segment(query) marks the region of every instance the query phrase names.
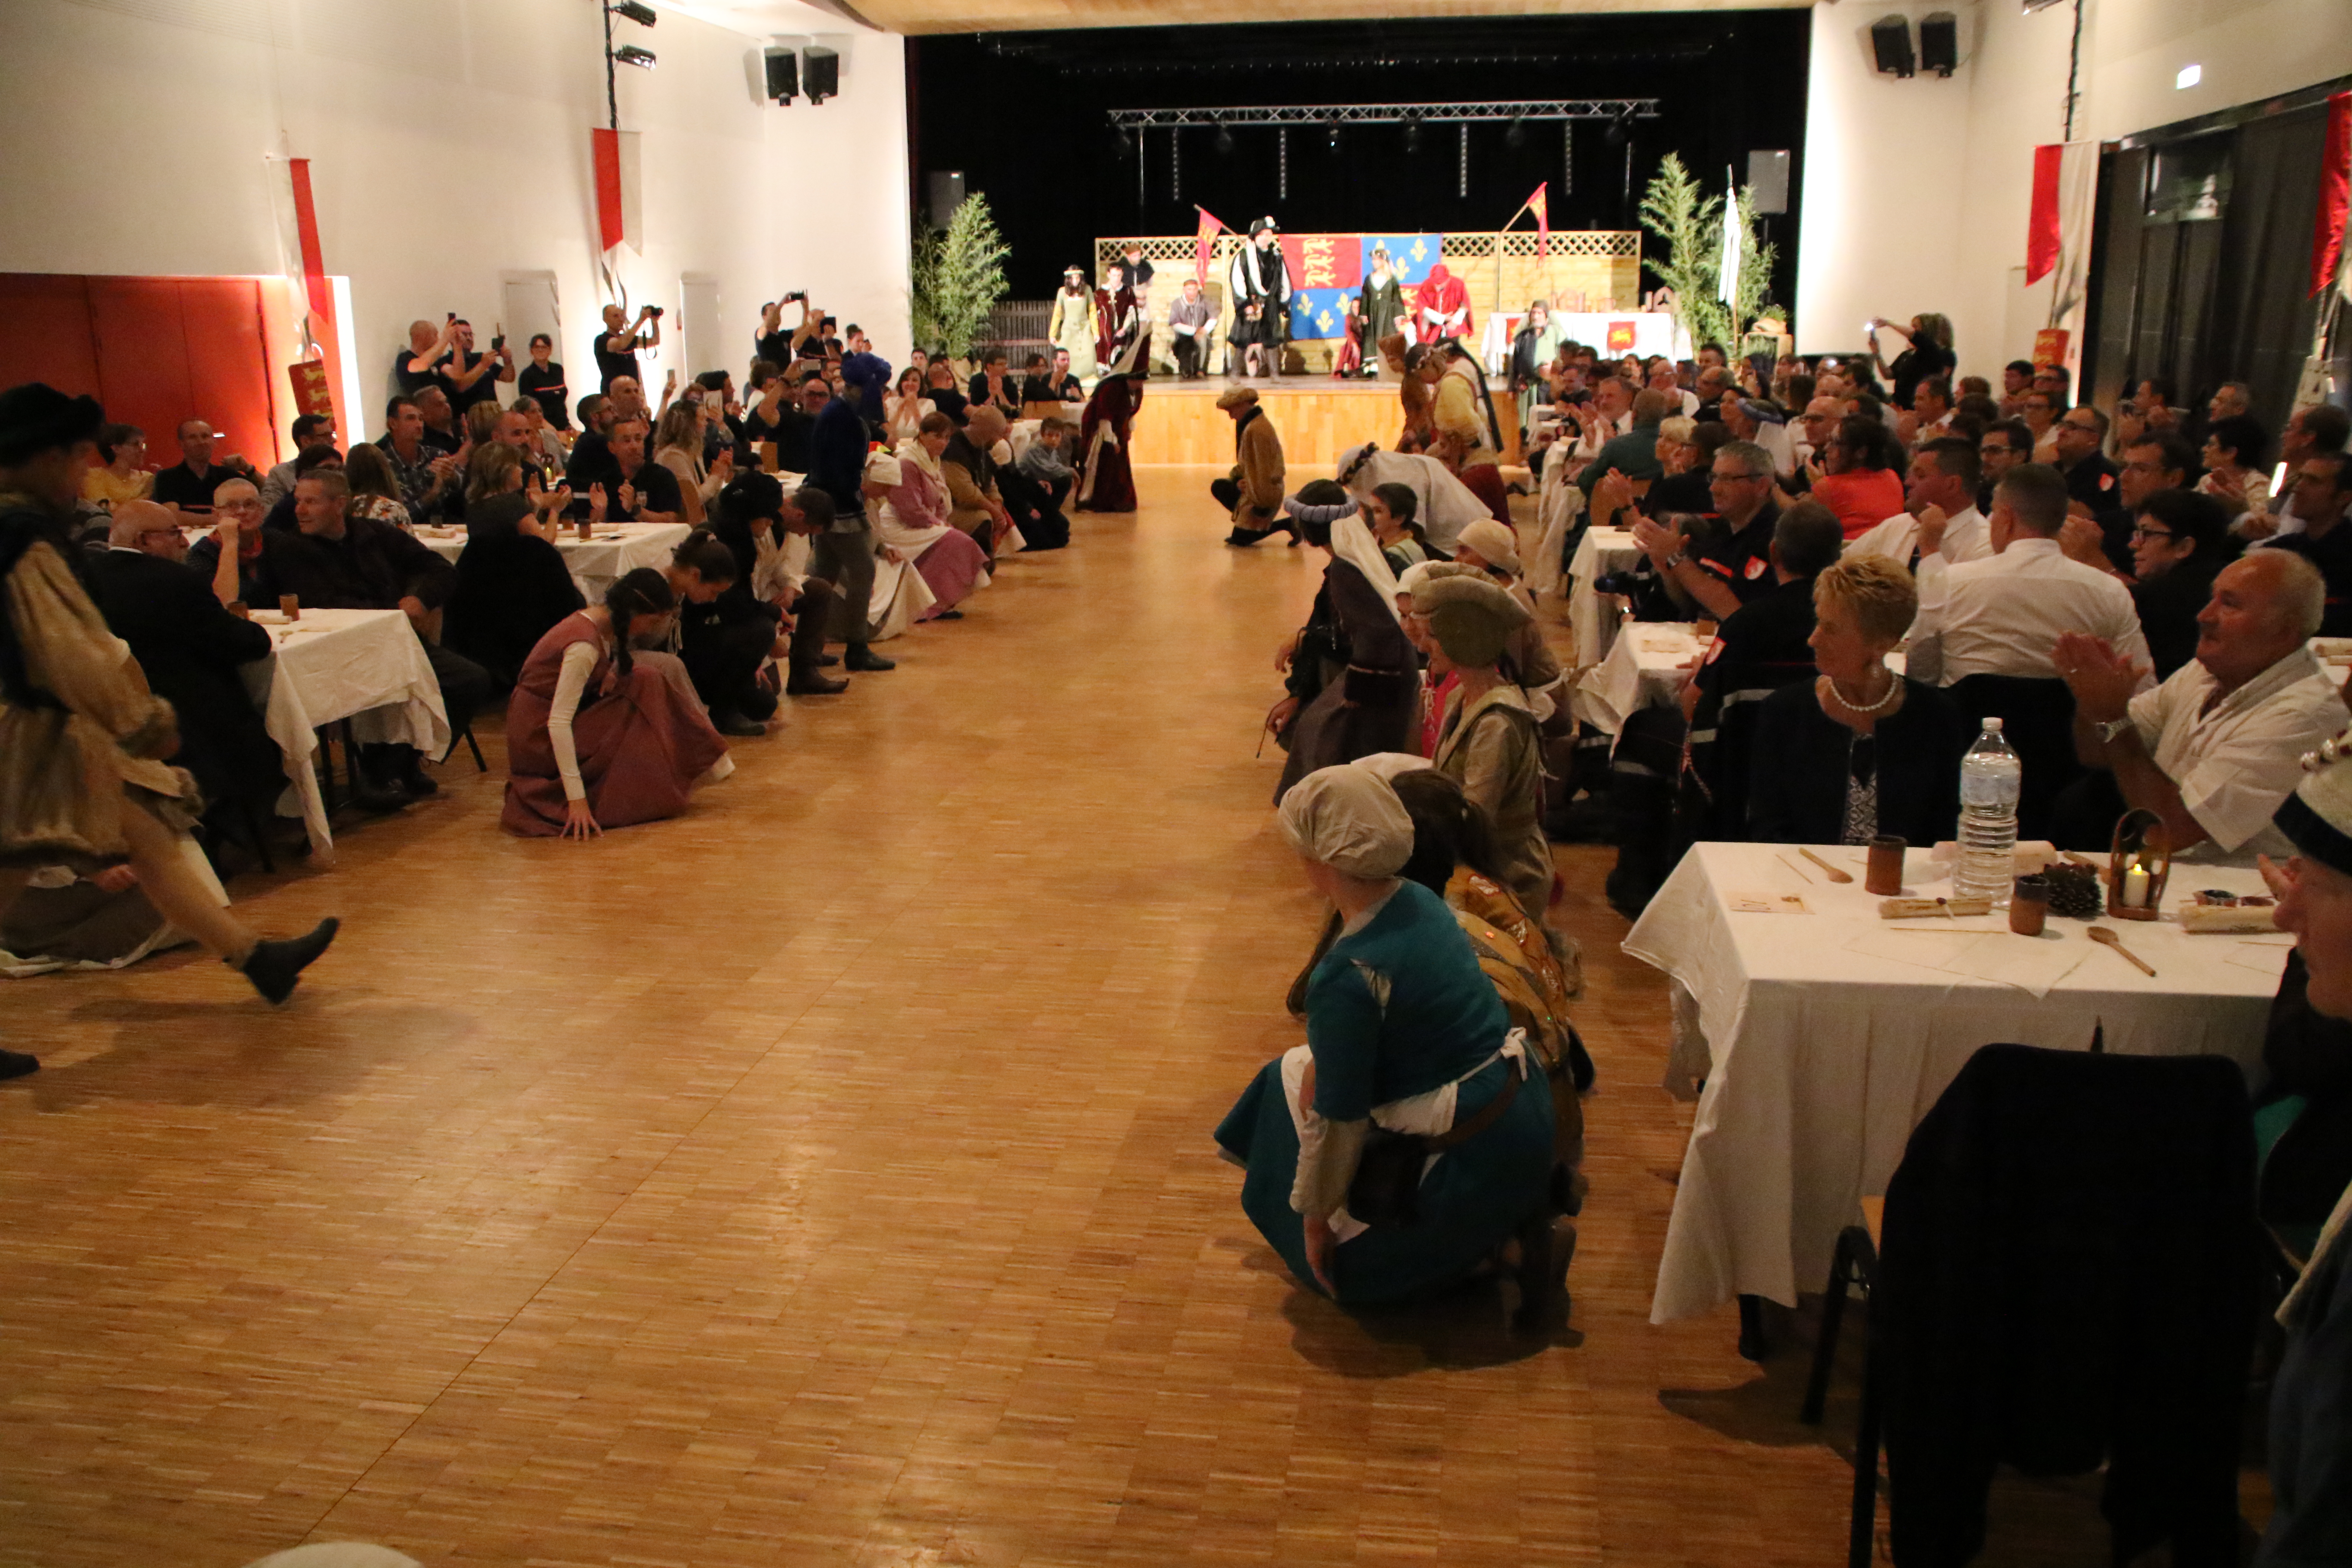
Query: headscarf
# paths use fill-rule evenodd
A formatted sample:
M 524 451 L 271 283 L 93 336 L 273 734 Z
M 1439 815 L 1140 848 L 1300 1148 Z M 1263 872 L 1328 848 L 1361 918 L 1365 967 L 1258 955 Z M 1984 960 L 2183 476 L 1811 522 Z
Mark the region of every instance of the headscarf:
M 1397 580 L 1384 555 L 1360 514 L 1349 514 L 1336 520 L 1330 526 L 1330 550 L 1335 559 L 1344 561 L 1362 574 L 1393 619 L 1402 622 L 1395 602 L 1398 591 Z
M 1304 857 L 1349 876 L 1370 881 L 1392 877 L 1410 858 L 1415 838 L 1412 819 L 1386 780 L 1375 772 L 1347 763 L 1319 769 L 1293 784 L 1284 796 L 1277 816 L 1287 841 Z
M 1434 768 L 1435 764 L 1431 759 L 1409 753 L 1389 752 L 1374 753 L 1354 759 L 1349 765 L 1367 771 L 1385 781 L 1392 781 L 1401 774 L 1415 771 Z
M 1516 576 L 1522 572 L 1522 563 L 1517 552 L 1516 537 L 1511 530 L 1489 517 L 1465 525 L 1459 535 L 1458 544 L 1471 550 L 1486 562 Z
M 1465 526 L 1475 520 L 1493 521 L 1487 507 L 1437 459 L 1422 455 L 1381 451 L 1365 442 L 1342 450 L 1336 472 L 1346 474 L 1360 454 L 1367 458 L 1348 486 L 1354 494 L 1364 495 L 1381 483 L 1402 483 L 1412 490 L 1416 498 L 1416 518 L 1432 550 L 1450 553 Z
M 937 459 L 917 436 L 900 438 L 895 449 L 895 454 L 903 467 L 910 465 L 919 469 L 935 480 L 943 481 L 943 476 Z

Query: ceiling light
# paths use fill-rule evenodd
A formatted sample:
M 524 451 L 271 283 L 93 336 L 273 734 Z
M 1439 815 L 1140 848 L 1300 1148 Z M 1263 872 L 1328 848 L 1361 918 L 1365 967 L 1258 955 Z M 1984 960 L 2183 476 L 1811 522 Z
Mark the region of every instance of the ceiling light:
M 2186 89 L 2199 85 L 2201 79 L 2201 65 L 2192 63 L 2180 68 L 2176 76 L 2175 89 Z
M 657 61 L 654 52 L 631 45 L 618 47 L 614 52 L 614 57 L 617 62 L 649 69 L 653 68 Z
M 1422 137 L 1422 118 L 1419 111 L 1410 111 L 1404 117 L 1403 142 L 1405 150 L 1409 154 L 1418 151 Z
M 608 7 L 614 13 L 630 21 L 647 27 L 654 26 L 657 20 L 657 13 L 641 0 L 616 0 Z

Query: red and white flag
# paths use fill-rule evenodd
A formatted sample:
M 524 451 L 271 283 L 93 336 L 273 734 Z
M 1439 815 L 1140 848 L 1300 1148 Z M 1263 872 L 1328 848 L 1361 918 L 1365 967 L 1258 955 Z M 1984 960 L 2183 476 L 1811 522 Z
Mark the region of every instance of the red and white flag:
M 1223 222 L 1196 204 L 1196 211 L 1199 216 L 1195 251 L 1195 279 L 1204 289 L 1207 284 L 1209 259 L 1213 253 L 1217 233 L 1229 230 Z
M 2329 120 L 2321 168 L 2318 201 L 2314 223 L 2309 297 L 2318 297 L 2335 283 L 2346 240 L 2347 208 L 2352 208 L 2352 91 L 2333 95 L 2328 100 Z
M 623 244 L 642 254 L 644 238 L 640 200 L 639 134 L 599 128 L 593 130 L 595 188 L 601 249 L 607 257 Z
M 1538 234 L 1537 255 L 1539 259 L 1548 256 L 1549 222 L 1548 217 L 1548 180 L 1539 185 L 1527 202 L 1525 210 L 1532 210 L 1538 219 Z

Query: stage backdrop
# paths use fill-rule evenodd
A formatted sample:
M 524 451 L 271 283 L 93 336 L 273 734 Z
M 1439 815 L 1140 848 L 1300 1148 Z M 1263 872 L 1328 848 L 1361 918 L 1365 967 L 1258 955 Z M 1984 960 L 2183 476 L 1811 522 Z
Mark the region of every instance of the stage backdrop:
M 1474 322 L 1471 343 L 1483 340 L 1490 316 L 1517 316 L 1539 296 L 1561 312 L 1632 313 L 1640 304 L 1640 235 L 1637 231 L 1554 230 L 1545 258 L 1536 257 L 1538 235 L 1532 229 L 1462 234 L 1286 234 L 1281 241 L 1293 286 L 1287 370 L 1328 374 L 1345 334 L 1345 300 L 1360 289 L 1374 247 L 1386 247 L 1394 271 L 1409 293 L 1441 262 L 1468 288 Z M 1149 307 L 1154 330 L 1153 368 L 1173 367 L 1166 312 L 1195 265 L 1196 235 L 1141 237 L 1139 242 L 1155 272 Z M 1221 313 L 1208 368 L 1214 374 L 1223 368 L 1224 336 L 1232 317 L 1226 280 L 1232 259 L 1247 238 L 1228 233 L 1218 236 L 1204 289 Z M 1097 275 L 1121 257 L 1129 237 L 1103 237 L 1096 240 Z

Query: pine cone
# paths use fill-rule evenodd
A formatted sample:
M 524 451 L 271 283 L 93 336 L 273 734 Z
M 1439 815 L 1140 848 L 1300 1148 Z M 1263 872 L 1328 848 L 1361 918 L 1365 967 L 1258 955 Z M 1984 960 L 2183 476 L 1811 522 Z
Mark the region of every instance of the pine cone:
M 2066 918 L 2088 920 L 2099 917 L 2105 910 L 2105 897 L 2098 873 L 2092 868 L 2066 864 L 2049 866 L 2043 873 L 2050 885 L 2050 913 Z

